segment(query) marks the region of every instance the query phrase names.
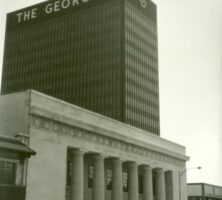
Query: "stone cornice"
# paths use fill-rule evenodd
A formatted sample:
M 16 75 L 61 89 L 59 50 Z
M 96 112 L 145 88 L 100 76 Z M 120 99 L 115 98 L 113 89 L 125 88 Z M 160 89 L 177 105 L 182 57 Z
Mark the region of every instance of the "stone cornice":
M 89 123 L 93 121 L 91 121 L 83 120 L 86 119 L 79 116 L 75 116 L 64 114 L 63 112 L 59 112 L 56 110 L 50 110 L 41 106 L 37 105 L 32 105 L 30 109 L 30 114 L 38 116 L 42 118 L 43 118 L 55 121 L 62 124 L 95 133 L 100 136 L 103 137 L 111 138 L 111 139 L 129 144 L 142 148 L 148 149 L 157 153 L 163 154 L 184 161 L 188 160 L 188 157 L 181 153 L 176 152 L 170 150 L 164 147 L 168 144 L 164 141 L 166 144 L 162 144 L 163 146 L 162 147 L 155 144 L 160 142 L 161 144 L 162 139 L 156 136 L 156 143 L 155 143 L 151 144 L 152 140 L 150 141 L 149 142 L 149 138 L 153 137 L 148 134 L 147 135 L 147 140 L 142 140 L 138 138 L 140 137 L 134 138 L 136 137 L 131 137 L 130 132 L 136 130 L 132 127 L 122 124 L 120 125 L 125 126 L 126 130 L 129 130 L 128 135 L 124 134 L 123 133 L 118 127 L 119 126 L 115 127 L 117 123 L 113 123 L 113 127 L 105 126 L 107 119 L 99 121 L 98 123 Z M 130 145 L 129 148 L 131 148 Z M 100 125 L 102 124 L 103 126 Z
M 31 115 L 30 126 L 31 128 L 35 128 L 40 130 L 58 134 L 61 136 L 71 136 L 72 138 L 87 142 L 91 144 L 96 144 L 96 146 L 101 146 L 106 148 L 115 149 L 115 151 L 121 152 L 130 153 L 130 155 L 136 155 L 137 158 L 145 158 L 151 161 L 151 160 L 155 162 L 156 161 L 166 163 L 177 166 L 182 167 L 184 166 L 185 161 L 177 158 L 171 155 L 164 154 L 153 150 L 149 148 L 130 143 L 129 143 L 125 141 L 121 141 L 112 137 L 105 136 L 100 134 L 82 129 L 63 123 L 47 118 L 35 115 Z M 143 165 L 145 163 L 145 159 L 144 161 Z M 92 149 L 88 150 L 92 151 Z

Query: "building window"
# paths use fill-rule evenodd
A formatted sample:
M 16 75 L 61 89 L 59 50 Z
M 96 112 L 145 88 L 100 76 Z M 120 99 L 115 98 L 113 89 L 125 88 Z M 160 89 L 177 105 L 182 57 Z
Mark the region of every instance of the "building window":
M 152 178 L 153 190 L 153 196 L 156 196 L 156 186 L 155 188 L 156 184 L 156 177 L 154 173 Z
M 143 179 L 142 175 L 138 175 L 138 179 L 139 189 L 139 194 L 142 194 L 143 192 Z
M 195 197 L 195 196 L 190 196 L 188 197 L 188 200 L 202 200 L 202 197 Z M 207 200 L 212 200 L 208 198 L 206 198 Z M 213 200 L 213 199 L 212 199 Z
M 112 170 L 108 169 L 106 171 L 106 186 L 107 190 L 112 190 Z
M 9 184 L 13 185 L 15 184 L 16 168 L 16 164 L 11 162 L 1 161 L 0 162 L 0 184 Z
M 127 172 L 123 172 L 122 176 L 123 186 L 123 192 L 128 192 L 128 173 Z
M 67 185 L 69 185 L 70 187 L 71 183 L 72 171 L 72 163 L 69 159 L 67 162 Z
M 93 186 L 93 182 L 94 168 L 92 165 L 89 165 L 88 168 L 88 188 L 92 188 Z

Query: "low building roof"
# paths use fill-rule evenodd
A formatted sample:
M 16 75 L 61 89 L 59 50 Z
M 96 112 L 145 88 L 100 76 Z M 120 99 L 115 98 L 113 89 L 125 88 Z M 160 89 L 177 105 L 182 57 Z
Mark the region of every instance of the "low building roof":
M 10 152 L 13 153 L 17 153 L 22 157 L 29 157 L 36 154 L 36 152 L 23 143 L 17 139 L 0 135 L 0 151 Z

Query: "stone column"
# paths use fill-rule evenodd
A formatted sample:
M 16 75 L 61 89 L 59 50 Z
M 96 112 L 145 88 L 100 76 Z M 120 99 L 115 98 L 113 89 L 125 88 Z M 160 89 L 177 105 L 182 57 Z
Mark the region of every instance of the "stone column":
M 174 200 L 174 194 L 173 179 L 173 173 L 172 171 L 169 171 L 165 172 L 165 184 L 166 188 L 165 186 L 166 190 L 166 200 Z
M 152 174 L 152 170 L 150 166 L 142 166 L 143 176 L 143 200 L 153 200 L 153 187 Z
M 160 168 L 155 170 L 156 174 L 156 179 L 155 183 L 156 182 L 155 186 L 156 190 L 156 200 L 166 200 L 165 184 L 165 180 L 164 173 L 163 169 Z
M 129 174 L 129 190 L 128 194 L 129 200 L 139 200 L 139 196 L 138 179 L 138 171 L 137 164 L 134 162 L 132 162 L 128 164 Z
M 112 161 L 113 165 L 112 176 L 112 200 L 122 200 L 123 198 L 123 193 L 122 189 L 123 191 L 122 176 L 122 161 L 118 159 L 113 159 Z
M 105 196 L 105 188 L 104 171 L 104 158 L 100 155 L 95 155 L 94 158 L 94 168 L 93 185 L 93 189 L 92 194 L 93 198 L 91 199 L 96 200 L 104 200 Z
M 71 188 L 71 199 L 74 200 L 83 200 L 83 196 L 84 180 L 84 175 L 83 158 L 83 152 L 76 150 L 75 149 L 72 153 L 72 171 Z

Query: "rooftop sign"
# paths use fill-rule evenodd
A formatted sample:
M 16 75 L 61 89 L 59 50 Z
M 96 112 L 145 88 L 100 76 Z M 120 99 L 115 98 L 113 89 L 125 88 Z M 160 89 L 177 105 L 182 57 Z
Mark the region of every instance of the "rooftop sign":
M 95 5 L 99 3 L 101 3 L 101 0 L 51 0 L 52 1 L 47 1 L 15 11 L 7 14 L 7 18 L 6 31 L 10 31 L 31 25 L 33 25 L 40 22 L 40 23 L 53 18 L 66 15 L 66 14 L 75 12 Z M 103 2 L 107 2 L 109 0 L 102 0 L 102 3 Z
M 68 9 L 68 8 L 77 6 L 84 3 L 86 3 L 90 0 L 60 0 L 56 1 L 53 1 L 49 3 L 46 4 L 41 11 L 42 13 L 42 11 L 47 15 L 49 15 L 53 13 L 62 11 L 63 10 Z M 41 8 L 37 7 L 33 7 L 35 8 L 32 8 L 20 11 L 21 12 L 16 13 L 17 21 L 17 23 L 21 23 L 25 21 L 31 20 L 37 18 L 38 18 L 39 10 Z

